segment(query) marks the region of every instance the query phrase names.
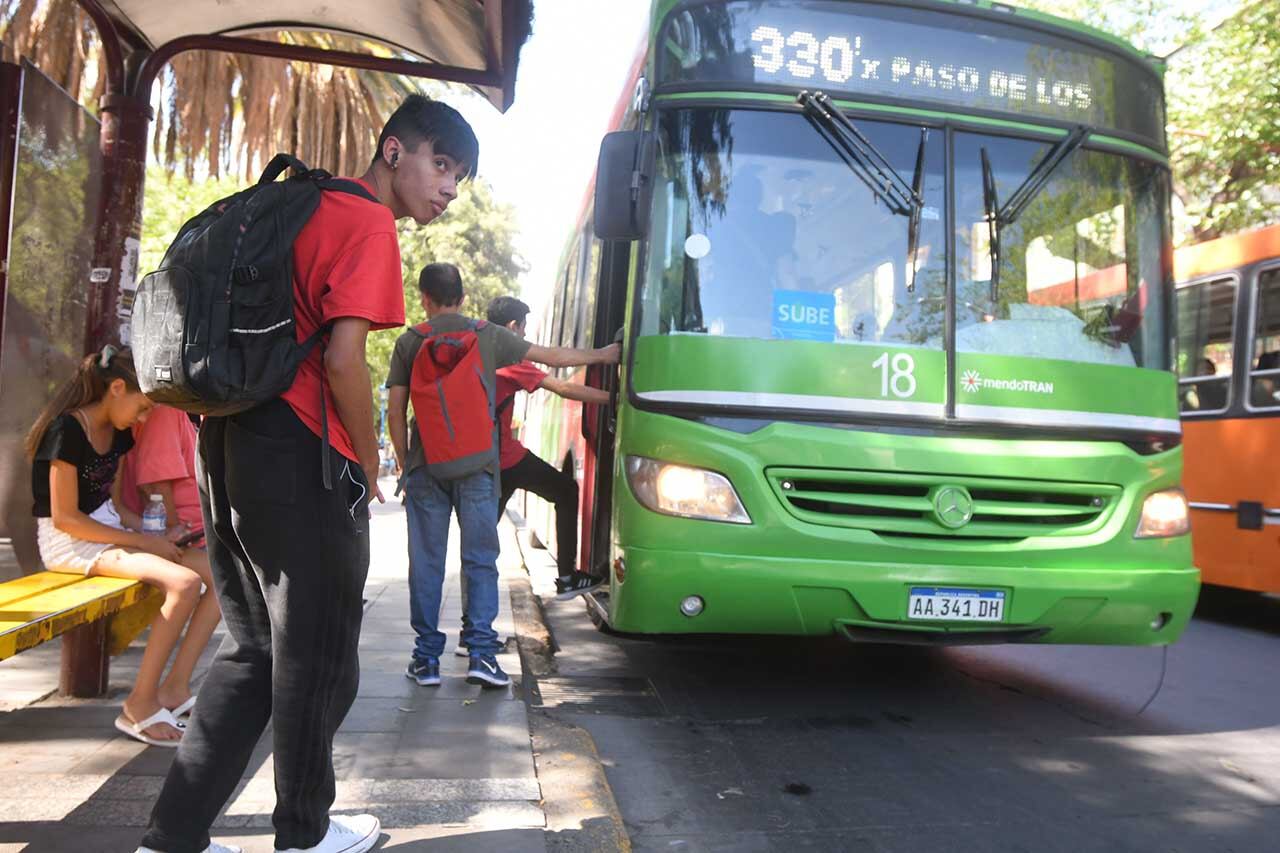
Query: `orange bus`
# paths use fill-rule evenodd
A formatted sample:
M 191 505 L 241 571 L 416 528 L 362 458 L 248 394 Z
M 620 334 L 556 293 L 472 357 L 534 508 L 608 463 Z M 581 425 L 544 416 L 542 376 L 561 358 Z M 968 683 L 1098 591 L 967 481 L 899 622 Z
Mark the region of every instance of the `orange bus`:
M 1280 592 L 1280 224 L 1181 248 L 1175 254 L 1177 337 L 1176 361 L 1185 444 L 1184 486 L 1190 503 L 1194 554 L 1204 582 L 1255 591 Z
M 1190 503 L 1194 557 L 1204 583 L 1268 592 L 1280 592 L 1280 223 L 1178 249 L 1174 254 L 1177 371 L 1185 453 L 1183 483 Z M 1073 309 L 1087 319 L 1105 309 L 1112 296 L 1126 292 L 1124 265 L 1111 265 L 1031 291 L 1029 302 Z M 1123 312 L 1105 317 L 1108 324 L 1123 324 Z

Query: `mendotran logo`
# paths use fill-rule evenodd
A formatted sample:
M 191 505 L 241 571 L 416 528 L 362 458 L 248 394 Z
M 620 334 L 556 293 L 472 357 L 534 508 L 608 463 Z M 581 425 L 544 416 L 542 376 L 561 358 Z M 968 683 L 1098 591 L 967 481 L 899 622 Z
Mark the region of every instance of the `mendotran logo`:
M 975 393 L 981 389 L 989 389 L 1041 394 L 1054 394 L 1054 383 L 1028 379 L 1004 379 L 984 378 L 977 370 L 965 370 L 961 378 L 961 386 L 966 393 Z

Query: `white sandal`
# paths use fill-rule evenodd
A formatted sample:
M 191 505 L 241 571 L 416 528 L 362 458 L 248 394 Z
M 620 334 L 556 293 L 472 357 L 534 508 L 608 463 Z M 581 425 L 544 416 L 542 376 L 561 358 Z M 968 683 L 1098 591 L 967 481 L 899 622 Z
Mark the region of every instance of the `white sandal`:
M 124 734 L 147 745 L 168 748 L 177 748 L 182 738 L 174 740 L 162 740 L 148 736 L 143 732 L 150 727 L 159 724 L 165 724 L 182 734 L 184 727 L 168 709 L 162 708 L 141 722 L 134 723 L 123 713 L 116 718 L 115 727 Z
M 181 717 L 185 715 L 189 715 L 193 710 L 198 698 L 194 695 L 187 700 L 172 710 L 171 712 L 175 718 Z

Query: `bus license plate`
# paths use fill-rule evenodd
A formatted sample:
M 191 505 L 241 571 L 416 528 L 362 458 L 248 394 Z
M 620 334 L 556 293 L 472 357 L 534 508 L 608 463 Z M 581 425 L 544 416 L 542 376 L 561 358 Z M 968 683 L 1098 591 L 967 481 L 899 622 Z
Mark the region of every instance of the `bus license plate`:
M 1005 592 L 1000 590 L 930 587 L 911 587 L 909 593 L 908 618 L 917 620 L 990 622 L 1002 622 L 1004 617 Z

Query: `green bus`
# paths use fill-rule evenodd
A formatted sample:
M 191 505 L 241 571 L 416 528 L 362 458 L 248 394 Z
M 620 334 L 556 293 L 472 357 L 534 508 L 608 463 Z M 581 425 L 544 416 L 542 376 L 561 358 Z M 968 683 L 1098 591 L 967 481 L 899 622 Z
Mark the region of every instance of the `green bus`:
M 623 340 L 620 370 L 578 373 L 578 380 L 613 390 L 614 407 L 535 401 L 524 423 L 534 451 L 574 472 L 581 485 L 580 566 L 608 578 L 587 603 L 598 625 L 621 633 L 841 635 L 855 641 L 950 644 L 1024 642 L 1160 645 L 1177 640 L 1191 616 L 1200 585 L 1189 538 L 1172 346 L 1170 190 L 1161 66 L 1123 42 L 1082 25 L 984 0 L 655 0 L 648 37 L 602 145 L 598 167 L 538 333 L 543 343 L 593 346 Z M 529 504 L 527 514 L 542 540 L 552 539 L 548 507 Z

